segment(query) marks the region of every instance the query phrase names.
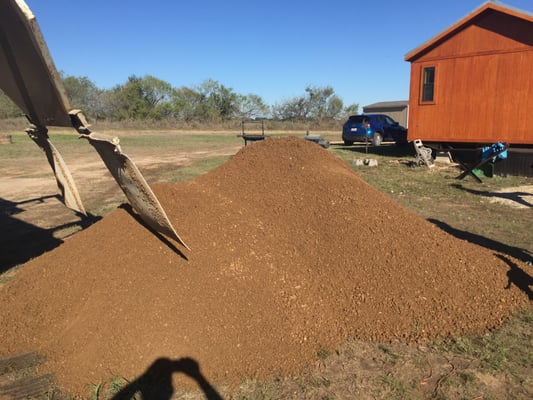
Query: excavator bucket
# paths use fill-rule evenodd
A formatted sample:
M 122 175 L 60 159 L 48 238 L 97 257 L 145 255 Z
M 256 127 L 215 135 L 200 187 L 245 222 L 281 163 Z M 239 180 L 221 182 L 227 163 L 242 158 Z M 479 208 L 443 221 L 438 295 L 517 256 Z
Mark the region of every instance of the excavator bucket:
M 189 249 L 185 243 L 176 232 L 161 205 L 135 164 L 128 156 L 121 151 L 118 138 L 92 132 L 88 134 L 82 134 L 98 152 L 108 169 L 117 182 L 128 199 L 133 208 L 151 228 L 166 235 L 175 239 L 185 247 Z
M 51 57 L 35 17 L 23 0 L 1 0 L 0 5 L 0 87 L 25 114 L 32 125 L 26 132 L 44 151 L 55 175 L 65 205 L 80 213 L 86 214 L 79 194 L 68 168 L 57 150 L 49 140 L 47 126 L 72 127 L 95 148 L 128 199 L 133 208 L 145 223 L 153 229 L 176 240 L 188 249 L 188 247 L 176 232 L 162 207 L 140 172 L 133 162 L 120 148 L 117 138 L 101 135 L 90 131 L 83 115 L 79 110 L 73 110 L 66 95 L 62 82 Z
M 44 152 L 56 178 L 57 185 L 61 192 L 61 196 L 65 205 L 69 208 L 84 215 L 87 215 L 71 173 L 58 150 L 53 145 L 49 139 L 46 130 L 38 130 L 36 127 L 27 129 L 26 131 L 28 135 Z

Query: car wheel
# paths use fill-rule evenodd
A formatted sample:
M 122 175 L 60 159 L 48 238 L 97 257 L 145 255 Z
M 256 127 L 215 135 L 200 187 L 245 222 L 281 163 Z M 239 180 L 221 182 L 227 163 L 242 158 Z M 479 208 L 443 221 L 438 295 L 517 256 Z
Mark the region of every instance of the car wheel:
M 379 132 L 375 132 L 373 137 L 372 142 L 374 146 L 380 146 L 382 142 L 382 134 Z
M 344 141 L 344 145 L 349 146 L 353 145 L 354 142 L 353 141 L 345 140 Z

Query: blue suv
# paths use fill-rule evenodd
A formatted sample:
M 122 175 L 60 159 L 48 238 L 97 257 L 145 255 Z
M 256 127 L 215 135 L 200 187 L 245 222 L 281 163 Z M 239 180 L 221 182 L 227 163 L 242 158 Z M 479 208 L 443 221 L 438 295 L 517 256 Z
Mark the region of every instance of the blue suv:
M 342 138 L 345 145 L 351 145 L 355 142 L 370 142 L 377 147 L 385 140 L 390 140 L 394 141 L 398 144 L 402 144 L 407 142 L 407 129 L 387 115 L 383 114 L 363 114 L 361 115 L 353 115 L 343 124 Z

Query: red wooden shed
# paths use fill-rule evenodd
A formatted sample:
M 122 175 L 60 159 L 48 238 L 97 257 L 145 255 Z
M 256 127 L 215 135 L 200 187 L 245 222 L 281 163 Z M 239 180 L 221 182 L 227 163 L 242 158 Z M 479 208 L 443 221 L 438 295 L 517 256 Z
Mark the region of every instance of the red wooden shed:
M 494 2 L 486 2 L 452 26 L 407 54 L 404 59 L 411 63 L 408 140 L 420 139 L 424 142 L 486 144 L 502 141 L 510 144 L 533 145 L 533 14 Z

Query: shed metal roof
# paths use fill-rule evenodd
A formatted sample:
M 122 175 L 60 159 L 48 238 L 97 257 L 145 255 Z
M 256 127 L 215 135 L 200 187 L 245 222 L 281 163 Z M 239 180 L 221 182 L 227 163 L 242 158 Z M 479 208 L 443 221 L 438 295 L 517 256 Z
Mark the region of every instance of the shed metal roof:
M 405 61 L 412 61 L 418 57 L 423 52 L 438 45 L 465 27 L 477 16 L 488 10 L 492 10 L 507 14 L 533 23 L 533 13 L 516 8 L 497 1 L 487 1 L 479 7 L 442 32 L 406 54 L 404 58 Z
M 379 108 L 383 109 L 390 108 L 403 108 L 408 106 L 408 100 L 403 100 L 399 101 L 391 101 L 379 102 L 364 106 L 363 109 L 370 109 Z

